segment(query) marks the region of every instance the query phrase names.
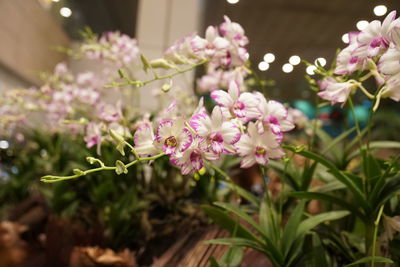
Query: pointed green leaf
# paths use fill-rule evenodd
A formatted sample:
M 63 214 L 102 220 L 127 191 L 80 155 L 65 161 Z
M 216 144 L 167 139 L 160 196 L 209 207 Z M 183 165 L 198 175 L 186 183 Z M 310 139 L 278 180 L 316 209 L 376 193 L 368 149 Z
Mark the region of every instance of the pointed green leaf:
M 370 142 L 369 147 L 370 150 L 386 148 L 399 149 L 400 149 L 400 142 L 392 141 L 372 141 L 374 142 Z M 356 150 L 354 151 L 347 156 L 348 160 L 350 160 L 360 154 L 360 150 Z M 367 145 L 365 145 L 361 148 L 365 150 L 367 149 Z
M 296 207 L 289 218 L 284 230 L 282 238 L 281 247 L 282 245 L 281 250 L 283 250 L 284 257 L 286 257 L 295 239 L 297 228 L 300 223 L 303 212 L 304 211 L 305 201 L 301 201 Z
M 366 200 L 365 196 L 357 184 L 342 171 L 339 170 L 332 162 L 317 154 L 313 152 L 304 150 L 299 150 L 294 147 L 288 146 L 284 146 L 285 148 L 303 156 L 314 160 L 327 167 L 330 172 L 340 181 L 348 187 L 348 188 L 353 194 L 358 205 L 362 206 L 364 210 L 369 211 L 370 209 L 368 202 Z
M 263 244 L 264 242 L 246 228 L 241 225 L 238 221 L 234 219 L 225 211 L 219 208 L 207 205 L 200 206 L 212 220 L 221 227 L 227 230 L 231 233 L 235 233 L 235 236 Z
M 359 264 L 365 263 L 372 262 L 372 259 L 374 262 L 383 263 L 393 263 L 393 261 L 391 259 L 379 256 L 371 257 L 373 256 L 368 256 L 363 258 L 362 258 L 352 263 L 345 266 L 343 267 L 348 267 L 355 266 Z
M 328 194 L 316 192 L 290 192 L 289 195 L 296 198 L 301 199 L 306 199 L 313 200 L 311 199 L 325 201 L 330 203 L 335 204 L 356 214 L 361 218 L 365 218 L 364 214 L 360 212 L 359 208 L 348 202 L 340 198 L 338 198 Z
M 249 192 L 241 187 L 228 181 L 220 181 L 220 183 L 228 187 L 232 190 L 237 193 L 242 197 L 257 207 L 261 206 L 260 205 L 260 200 L 250 192 Z
M 254 219 L 244 212 L 238 207 L 228 203 L 222 202 L 214 202 L 213 204 L 218 207 L 222 207 L 221 208 L 233 213 L 234 214 L 245 221 L 255 229 L 261 235 L 266 239 L 269 239 L 266 234 L 266 233 L 254 220 Z
M 334 211 L 330 212 L 327 212 L 319 214 L 315 216 L 313 216 L 305 220 L 300 223 L 298 229 L 297 228 L 296 238 L 307 233 L 307 232 L 311 230 L 318 225 L 324 222 L 329 221 L 340 219 L 350 214 L 350 212 L 346 211 Z
M 232 246 L 220 259 L 220 263 L 224 266 L 231 267 L 239 267 L 243 259 L 244 251 L 243 247 L 236 246 Z

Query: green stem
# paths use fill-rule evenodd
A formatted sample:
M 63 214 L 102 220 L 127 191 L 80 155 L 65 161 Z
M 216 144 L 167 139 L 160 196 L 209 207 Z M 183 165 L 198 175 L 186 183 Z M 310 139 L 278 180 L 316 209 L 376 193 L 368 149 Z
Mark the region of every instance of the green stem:
M 235 196 L 239 201 L 240 204 L 240 194 L 239 194 L 237 189 L 237 185 L 227 173 L 217 166 L 216 166 L 210 162 L 208 162 L 208 165 L 212 168 L 218 173 L 226 179 L 226 181 L 230 182 L 232 184 L 233 192 L 234 192 L 236 196 Z
M 353 117 L 356 129 L 358 142 L 359 142 L 360 149 L 362 149 L 362 136 L 358 121 L 355 111 L 353 103 L 351 97 L 349 97 L 348 100 L 349 106 L 351 110 Z
M 137 87 L 141 87 L 158 80 L 161 80 L 171 78 L 179 74 L 187 72 L 192 70 L 208 62 L 208 60 L 203 60 L 198 63 L 194 64 L 187 68 L 183 69 L 176 69 L 176 71 L 170 74 L 158 76 L 159 75 L 154 75 L 154 78 L 151 79 L 146 81 L 136 81 L 132 80 L 127 77 L 123 77 L 126 81 L 127 82 L 123 82 L 117 83 L 119 82 L 114 82 L 108 85 L 104 86 L 106 88 L 118 87 L 130 85 L 133 85 Z
M 379 224 L 383 211 L 384 205 L 382 205 L 379 210 L 378 215 L 375 221 L 374 222 L 374 229 L 372 245 L 372 252 L 371 257 L 372 255 L 371 263 L 371 267 L 374 267 L 375 263 L 375 259 L 374 259 L 376 252 L 376 245 L 377 235 Z
M 362 136 L 359 124 L 356 115 L 353 103 L 351 97 L 349 97 L 348 100 L 349 106 L 351 110 L 353 117 L 356 129 L 357 134 L 357 138 L 359 145 L 360 149 L 360 153 L 362 157 L 363 157 L 365 149 L 363 148 L 362 141 Z M 367 180 L 366 178 L 368 177 L 364 177 L 363 182 L 364 192 L 366 193 L 368 190 Z M 364 172 L 367 176 L 367 173 L 365 169 L 364 168 Z
M 68 180 L 74 179 L 93 173 L 101 171 L 115 171 L 117 167 L 113 166 L 102 166 L 97 168 L 81 171 L 78 173 L 74 175 L 66 176 L 58 176 L 48 175 L 41 177 L 40 181 L 47 183 L 51 183 Z M 138 158 L 135 160 L 125 165 L 126 169 L 140 162 L 146 161 L 155 160 L 165 155 L 164 153 L 160 153 L 160 154 L 150 157 L 146 157 Z

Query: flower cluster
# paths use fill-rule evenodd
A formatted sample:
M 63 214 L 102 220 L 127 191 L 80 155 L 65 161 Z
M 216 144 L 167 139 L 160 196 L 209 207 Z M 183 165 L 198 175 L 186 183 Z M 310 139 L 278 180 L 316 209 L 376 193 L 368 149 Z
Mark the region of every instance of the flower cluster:
M 178 41 L 172 46 L 165 51 L 164 58 L 175 64 L 194 64 L 203 61 L 207 61 L 207 73 L 199 80 L 197 84 L 199 92 L 205 93 L 223 88 L 227 90 L 229 81 L 235 80 L 241 83 L 247 74 L 244 65 L 248 58 L 248 53 L 246 47 L 248 40 L 242 27 L 237 23 L 232 21 L 225 15 L 225 21 L 218 26 L 209 26 L 206 30 L 204 39 L 196 34 L 191 34 Z
M 349 33 L 349 45 L 338 54 L 334 71 L 335 76 L 328 77 L 321 81 L 320 86 L 322 90 L 318 95 L 322 98 L 335 103 L 345 103 L 353 90 L 360 88 L 369 98 L 377 98 L 379 103 L 379 98 L 390 98 L 396 101 L 400 101 L 400 19 L 396 17 L 396 12 L 392 11 L 385 19 L 382 23 L 377 20 L 373 21 L 362 31 Z M 370 94 L 360 83 L 371 76 L 374 77 L 380 89 L 375 95 Z M 365 71 L 369 72 L 358 80 L 348 79 L 351 75 L 356 74 L 364 73 Z
M 247 38 L 244 34 L 243 28 L 237 23 L 231 22 L 229 18 L 225 16 L 225 22 L 218 27 L 210 26 L 206 29 L 205 38 L 203 38 L 195 34 L 189 35 L 177 42 L 166 51 L 164 55 L 166 59 L 176 64 L 187 64 L 188 62 L 206 60 L 219 66 L 230 67 L 241 66 L 247 59 L 247 51 L 245 48 L 248 42 Z
M 237 82 L 231 80 L 228 92 L 221 90 L 214 90 L 211 95 L 217 104 L 209 115 L 201 103 L 191 116 L 187 117 L 180 115 L 163 120 L 156 126 L 154 132 L 151 121 L 143 121 L 138 127 L 134 135 L 135 149 L 140 156 L 152 156 L 162 152 L 169 156 L 171 163 L 181 169 L 182 174 L 186 175 L 192 172 L 198 171 L 203 168 L 205 160 L 214 161 L 225 155 L 236 155 L 242 157 L 241 168 L 251 167 L 255 164 L 266 165 L 270 159 L 281 158 L 284 154 L 281 145 L 283 133 L 294 128 L 293 124 L 288 118 L 288 112 L 283 105 L 275 101 L 267 101 L 263 95 L 258 93 L 241 92 Z
M 131 88 L 105 88 L 104 86 L 118 78 L 117 69 L 127 70 L 131 75 L 131 68 L 134 63 L 139 62 L 139 50 L 136 44 L 136 40 L 118 32 L 107 32 L 99 38 L 88 38 L 75 50 L 70 52 L 79 58 L 84 57 L 98 62 L 99 67 L 96 72 L 83 72 L 74 74 L 65 63 L 58 63 L 53 72 L 48 74 L 43 74 L 43 85 L 38 88 L 8 90 L 1 102 L 0 113 L 2 128 L 9 130 L 6 136 L 12 136 L 17 124 L 46 131 L 53 133 L 65 131 L 76 134 L 82 134 L 88 147 L 97 145 L 99 153 L 101 142 L 108 139 L 108 131 L 111 129 L 125 137 L 131 136 L 127 128 L 126 121 L 133 119 L 131 110 L 130 95 L 132 91 Z M 29 123 L 39 119 L 43 122 L 39 124 Z M 32 111 L 39 115 L 32 117 Z
M 137 41 L 124 34 L 119 33 L 121 32 L 115 31 L 117 32 L 107 32 L 103 34 L 100 38 L 90 39 L 85 42 L 80 48 L 87 58 L 95 60 L 99 60 L 106 61 L 120 68 L 124 66 L 128 66 L 139 58 L 140 51 L 137 45 Z

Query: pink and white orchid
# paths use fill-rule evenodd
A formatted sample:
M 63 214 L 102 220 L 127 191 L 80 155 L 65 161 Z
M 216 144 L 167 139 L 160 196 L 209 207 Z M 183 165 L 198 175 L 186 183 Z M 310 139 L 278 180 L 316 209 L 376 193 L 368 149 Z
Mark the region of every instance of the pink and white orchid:
M 157 128 L 156 133 L 156 147 L 157 147 L 164 151 L 165 154 L 169 155 L 174 154 L 178 154 L 183 152 L 189 148 L 193 140 L 193 137 L 189 129 L 185 126 L 185 122 L 181 117 L 173 121 L 171 120 L 165 120 L 161 122 Z
M 190 125 L 196 132 L 198 136 L 204 138 L 207 143 L 211 146 L 211 150 L 217 155 L 219 155 L 223 152 L 228 153 L 234 153 L 235 151 L 233 145 L 239 140 L 241 135 L 240 131 L 236 125 L 231 121 L 224 119 L 220 106 L 215 106 L 210 117 L 207 113 L 203 112 L 198 113 L 193 116 L 190 121 Z
M 259 120 L 257 123 L 257 127 L 260 133 L 262 133 L 265 131 L 271 130 L 273 134 L 278 135 L 281 140 L 282 138 L 282 133 L 292 130 L 295 126 L 292 121 L 288 120 L 288 112 L 286 108 L 282 104 L 278 102 L 273 100 L 267 101 L 262 94 L 258 93 L 257 95 L 260 100 L 258 107 L 259 111 Z
M 386 83 L 385 87 L 382 89 L 381 93 L 381 96 L 384 98 L 390 98 L 395 101 L 398 102 L 400 102 L 400 73 L 396 74 L 398 75 L 391 76 L 386 82 Z
M 277 136 L 270 131 L 266 131 L 260 134 L 254 123 L 250 122 L 248 125 L 248 134 L 242 135 L 241 139 L 235 144 L 239 156 L 243 157 L 241 164 L 241 168 L 248 168 L 252 166 L 257 163 L 261 165 L 266 165 L 269 161 L 269 159 L 277 159 L 283 157 L 284 153 L 280 146 Z
M 142 122 L 138 127 L 134 135 L 135 150 L 139 155 L 140 156 L 151 156 L 155 155 L 161 151 L 154 146 L 155 137 L 152 128 L 151 123 Z
M 217 29 L 213 26 L 209 26 L 206 31 L 205 35 L 205 39 L 198 37 L 198 36 L 191 41 L 192 46 L 195 53 L 199 53 L 204 55 L 205 57 L 210 58 L 217 54 L 222 53 L 228 48 L 230 44 L 228 40 L 220 36 L 219 35 Z
M 221 107 L 221 109 L 225 117 L 230 117 L 244 119 L 249 120 L 253 119 L 257 117 L 259 113 L 257 107 L 259 101 L 253 94 L 246 92 L 240 94 L 239 85 L 236 81 L 231 81 L 229 84 L 229 88 L 228 92 L 221 90 L 216 90 L 211 93 L 211 98 L 215 100 Z
M 326 100 L 331 101 L 331 104 L 340 103 L 345 103 L 347 100 L 352 90 L 356 88 L 356 86 L 354 83 L 346 82 L 337 82 L 334 78 L 328 77 L 320 81 L 319 85 L 321 89 L 321 91 L 317 95 Z

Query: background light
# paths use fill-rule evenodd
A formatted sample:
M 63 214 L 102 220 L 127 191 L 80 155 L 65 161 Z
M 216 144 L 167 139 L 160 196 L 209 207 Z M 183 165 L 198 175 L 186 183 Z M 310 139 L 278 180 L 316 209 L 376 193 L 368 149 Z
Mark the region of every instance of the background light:
M 61 0 L 51 0 L 54 2 L 59 2 Z
M 269 64 L 267 62 L 263 61 L 259 63 L 258 66 L 259 70 L 264 71 L 268 70 L 269 68 Z
M 289 63 L 293 65 L 297 65 L 301 62 L 301 58 L 299 56 L 295 55 L 291 56 L 289 59 Z
M 270 53 L 266 53 L 268 54 L 265 54 L 263 58 L 265 62 L 270 63 L 272 63 L 275 59 L 275 58 L 274 54 Z
M 387 12 L 387 7 L 384 5 L 379 5 L 375 7 L 374 10 L 374 14 L 377 16 L 382 16 L 386 14 Z
M 62 7 L 60 10 L 60 15 L 64 17 L 70 17 L 72 14 L 72 12 L 70 8 L 66 7 Z
M 288 73 L 292 72 L 293 70 L 293 65 L 289 64 L 291 63 L 287 63 L 283 65 L 282 68 L 283 72 Z
M 235 4 L 239 2 L 239 0 L 227 0 L 227 2 L 231 4 Z
M 315 73 L 314 71 L 317 69 L 316 66 L 310 65 L 312 66 L 308 66 L 306 69 L 306 73 L 310 75 L 314 75 Z
M 320 66 L 324 67 L 325 66 L 327 62 L 325 58 L 320 57 L 315 60 L 315 64 L 317 64 L 317 62 Z
M 347 33 L 345 34 L 343 34 L 342 37 L 342 41 L 346 44 L 350 43 L 349 42 L 349 34 Z
M 5 140 L 1 140 L 0 143 L 0 149 L 8 149 L 9 147 L 9 142 Z
M 361 31 L 365 29 L 369 24 L 369 22 L 365 20 L 360 20 L 362 21 L 358 21 L 356 25 L 357 29 Z

